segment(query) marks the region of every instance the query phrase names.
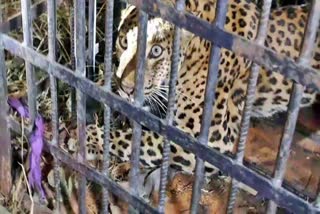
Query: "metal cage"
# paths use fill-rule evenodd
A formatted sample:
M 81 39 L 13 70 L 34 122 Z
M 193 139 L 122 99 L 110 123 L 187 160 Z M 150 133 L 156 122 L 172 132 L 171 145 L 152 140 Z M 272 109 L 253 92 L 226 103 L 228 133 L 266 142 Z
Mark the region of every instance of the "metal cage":
M 59 175 L 58 170 L 61 162 L 80 173 L 79 182 L 79 213 L 86 213 L 85 200 L 85 184 L 87 179 L 101 184 L 104 188 L 103 213 L 108 213 L 108 192 L 112 192 L 123 199 L 131 205 L 131 211 L 137 210 L 144 213 L 163 213 L 167 172 L 169 165 L 169 141 L 172 141 L 196 155 L 197 159 L 196 172 L 196 178 L 193 188 L 191 213 L 197 213 L 205 161 L 215 166 L 233 178 L 228 209 L 231 213 L 238 187 L 238 181 L 254 188 L 264 197 L 270 200 L 268 208 L 268 213 L 275 213 L 277 205 L 296 213 L 320 213 L 319 208 L 296 195 L 282 186 L 283 179 L 296 122 L 304 85 L 320 92 L 320 74 L 308 65 L 311 59 L 311 51 L 318 27 L 320 18 L 320 0 L 313 0 L 301 53 L 297 61 L 282 56 L 263 46 L 266 34 L 271 5 L 271 0 L 264 0 L 258 35 L 255 41 L 249 41 L 225 31 L 224 26 L 228 4 L 228 0 L 217 0 L 216 21 L 211 23 L 201 20 L 183 11 L 184 0 L 178 1 L 176 8 L 170 7 L 159 0 L 128 0 L 128 3 L 135 5 L 139 10 L 138 57 L 135 91 L 135 102 L 130 104 L 111 92 L 113 28 L 114 0 L 108 0 L 105 21 L 105 58 L 105 83 L 104 87 L 99 87 L 86 78 L 85 19 L 85 0 L 75 0 L 75 33 L 75 72 L 61 65 L 56 62 L 56 18 L 57 0 L 47 0 L 49 47 L 49 56 L 41 55 L 32 48 L 32 41 L 31 22 L 35 12 L 31 8 L 31 0 L 21 0 L 23 34 L 24 42 L 20 43 L 2 32 L 0 36 L 0 127 L 1 144 L 0 155 L 1 160 L 0 169 L 0 187 L 3 192 L 9 193 L 11 185 L 11 150 L 10 129 L 18 131 L 20 127 L 13 121 L 9 119 L 8 114 L 6 83 L 5 50 L 16 56 L 25 60 L 26 65 L 28 92 L 28 102 L 32 121 L 36 114 L 36 99 L 34 66 L 46 71 L 49 75 L 53 109 L 52 115 L 53 131 L 53 142 L 46 142 L 46 148 L 55 158 L 55 172 L 56 190 L 59 194 Z M 243 119 L 241 125 L 240 140 L 235 158 L 229 157 L 207 147 L 208 133 L 211 120 L 202 120 L 200 136 L 196 139 L 191 137 L 177 128 L 173 125 L 173 108 L 175 92 L 175 82 L 177 78 L 180 29 L 181 27 L 213 43 L 206 89 L 203 117 L 210 118 L 214 99 L 214 89 L 216 85 L 218 63 L 220 55 L 220 48 L 225 48 L 254 62 L 251 71 Z M 289 105 L 287 117 L 274 177 L 265 177 L 243 164 L 244 149 L 249 126 L 250 117 L 259 69 L 260 65 L 269 70 L 276 70 L 286 77 L 295 81 Z M 129 193 L 108 177 L 109 156 L 105 155 L 102 173 L 87 166 L 84 160 L 85 151 L 86 103 L 86 94 L 104 104 L 105 138 L 105 153 L 108 154 L 110 114 L 111 109 L 120 112 L 133 121 L 133 136 L 131 160 L 132 166 L 130 181 L 131 188 Z M 146 34 L 148 15 L 158 16 L 176 25 L 170 80 L 169 105 L 166 119 L 162 120 L 142 109 L 144 65 L 146 42 Z M 139 170 L 138 166 L 141 135 L 141 125 L 165 137 L 162 169 L 161 174 L 160 203 L 157 209 L 150 206 L 139 197 L 135 187 Z M 77 161 L 57 147 L 58 132 L 57 79 L 63 81 L 76 89 L 77 101 L 76 105 L 78 136 L 80 147 L 80 152 Z M 94 23 L 94 7 L 95 1 L 89 1 L 89 60 L 93 61 L 94 57 L 93 52 L 94 40 L 92 36 Z M 61 197 L 57 193 L 57 208 Z

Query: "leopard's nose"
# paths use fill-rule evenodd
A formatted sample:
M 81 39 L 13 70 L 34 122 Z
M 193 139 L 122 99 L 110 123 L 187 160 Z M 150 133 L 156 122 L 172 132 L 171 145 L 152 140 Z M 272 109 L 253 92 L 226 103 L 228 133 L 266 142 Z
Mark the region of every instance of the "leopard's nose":
M 134 83 L 130 81 L 128 81 L 122 80 L 121 85 L 122 90 L 123 90 L 128 94 L 132 94 L 132 93 L 134 89 Z

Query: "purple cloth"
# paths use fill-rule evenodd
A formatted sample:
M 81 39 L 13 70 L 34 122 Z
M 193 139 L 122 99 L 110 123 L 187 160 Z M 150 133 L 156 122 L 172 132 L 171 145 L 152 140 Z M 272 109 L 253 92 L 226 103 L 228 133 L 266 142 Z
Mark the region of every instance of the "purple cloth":
M 29 141 L 31 146 L 30 164 L 29 181 L 30 184 L 33 189 L 37 189 L 40 193 L 42 201 L 44 198 L 45 200 L 45 194 L 41 183 L 42 179 L 40 163 L 41 163 L 41 156 L 43 147 L 44 129 L 44 123 L 43 118 L 39 115 L 38 115 L 35 120 L 35 127 L 32 133 L 31 133 Z M 27 107 L 23 105 L 19 99 L 13 98 L 9 98 L 8 101 L 9 105 L 13 108 L 19 113 L 22 118 L 29 118 L 29 112 Z
M 32 188 L 36 188 L 40 192 L 42 200 L 43 199 L 45 199 L 45 194 L 41 183 L 42 179 L 40 163 L 41 163 L 41 156 L 43 147 L 44 127 L 44 123 L 43 119 L 39 114 L 35 120 L 35 128 L 30 137 L 31 152 L 30 159 L 30 165 L 29 182 L 32 187 Z
M 23 105 L 19 99 L 13 98 L 9 98 L 8 100 L 8 104 L 18 112 L 22 118 L 29 118 L 29 112 L 27 107 L 23 106 Z

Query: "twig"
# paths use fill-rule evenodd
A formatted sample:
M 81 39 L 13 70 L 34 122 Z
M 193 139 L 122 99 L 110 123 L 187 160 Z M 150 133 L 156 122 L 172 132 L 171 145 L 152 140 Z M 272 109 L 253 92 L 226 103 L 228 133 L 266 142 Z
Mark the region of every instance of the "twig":
M 25 178 L 28 191 L 29 195 L 31 201 L 30 214 L 33 214 L 34 213 L 33 209 L 34 211 L 34 202 L 32 196 L 31 189 L 27 179 L 26 173 L 23 165 L 19 163 L 18 163 L 21 167 L 23 172 L 24 178 Z

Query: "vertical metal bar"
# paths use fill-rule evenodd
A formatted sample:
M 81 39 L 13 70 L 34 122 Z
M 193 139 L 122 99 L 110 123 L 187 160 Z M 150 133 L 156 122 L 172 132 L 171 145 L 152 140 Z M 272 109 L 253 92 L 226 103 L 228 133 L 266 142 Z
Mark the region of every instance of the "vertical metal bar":
M 299 105 L 300 105 L 304 87 L 302 85 L 294 84 L 288 107 L 289 107 L 287 115 L 287 118 L 281 142 L 280 150 L 278 154 L 275 172 L 274 173 L 274 177 L 272 180 L 272 184 L 277 187 L 281 187 L 284 177 L 286 171 L 287 161 L 289 157 L 291 148 L 292 141 L 296 125 L 296 123 L 299 111 Z M 277 205 L 273 201 L 269 201 L 268 206 L 268 213 L 276 213 Z
M 57 8 L 57 4 L 56 0 L 49 0 L 47 4 L 48 16 L 48 35 L 49 59 L 56 62 L 56 52 L 57 44 L 56 46 L 57 24 L 57 19 L 56 14 Z M 58 100 L 57 90 L 58 86 L 57 84 L 57 80 L 54 76 L 50 74 L 50 88 L 52 104 L 52 133 L 53 137 L 52 140 L 52 144 L 56 146 L 58 145 L 59 137 L 59 126 Z M 56 203 L 55 210 L 60 211 L 61 194 L 60 187 L 60 179 L 59 172 L 60 166 L 58 160 L 54 157 L 54 176 L 56 196 Z M 51 67 L 49 67 L 49 73 L 51 73 Z
M 12 157 L 11 150 L 11 141 L 9 129 L 8 124 L 9 124 L 8 117 L 7 93 L 6 73 L 5 62 L 4 50 L 0 45 L 0 134 L 1 138 L 0 145 L 1 143 L 0 156 L 0 192 L 5 195 L 9 197 L 12 185 L 11 170 Z
M 215 100 L 215 91 L 217 83 L 218 77 L 218 72 L 220 61 L 220 47 L 216 46 L 212 46 L 215 44 L 211 44 L 209 67 L 206 83 L 205 95 L 203 112 L 202 116 L 200 133 L 198 139 L 200 144 L 207 145 L 208 141 L 209 127 L 210 129 L 213 106 L 212 104 Z M 197 212 L 199 202 L 201 195 L 201 189 L 203 184 L 204 178 L 204 161 L 199 157 L 196 158 L 195 180 L 193 186 L 192 198 L 191 209 L 191 214 L 196 214 Z M 216 17 L 214 23 L 216 26 L 223 29 L 225 23 L 228 6 L 228 0 L 219 0 L 216 4 Z
M 86 77 L 86 65 L 85 42 L 85 25 L 86 21 L 85 16 L 85 0 L 76 0 L 75 15 L 75 30 L 76 34 L 75 37 L 76 51 L 75 55 L 76 65 L 76 71 L 81 77 Z M 77 99 L 77 118 L 78 138 L 80 150 L 79 153 L 78 160 L 85 163 L 86 157 L 85 151 L 86 133 L 86 97 L 81 91 L 77 89 L 76 97 Z M 85 176 L 80 175 L 79 179 L 79 213 L 86 213 L 86 180 Z
M 112 67 L 113 33 L 113 22 L 114 4 L 114 0 L 108 0 L 106 4 L 105 25 L 105 53 L 104 57 L 105 69 L 105 84 L 104 86 L 107 91 L 111 91 L 111 82 L 113 73 L 112 71 Z M 109 158 L 110 128 L 110 124 L 111 110 L 109 106 L 105 105 L 104 106 L 104 147 L 103 170 L 103 174 L 108 177 L 109 173 L 108 170 L 109 166 Z M 108 189 L 104 188 L 103 195 L 103 213 L 108 213 Z
M 95 68 L 94 70 L 95 64 L 95 52 L 96 34 L 96 0 L 90 0 L 89 3 L 89 13 L 88 40 L 88 50 L 89 48 L 88 63 L 90 68 L 88 77 L 90 80 L 94 80 L 94 76 Z
M 174 28 L 174 33 L 173 50 L 171 60 L 171 68 L 169 84 L 168 101 L 168 105 L 166 117 L 166 125 L 173 125 L 175 107 L 176 97 L 176 87 L 178 75 L 178 70 L 180 62 L 180 56 L 181 34 L 181 29 L 177 27 Z M 161 169 L 160 180 L 159 203 L 158 207 L 158 211 L 162 213 L 164 212 L 166 192 L 166 188 L 168 176 L 169 163 L 170 155 L 170 142 L 165 136 L 163 146 L 163 155 Z M 185 8 L 185 4 L 184 0 L 178 0 L 176 3 L 176 7 L 178 11 L 183 11 Z
M 11 170 L 12 157 L 11 144 L 11 140 L 9 128 L 8 123 L 9 125 L 8 116 L 7 91 L 6 69 L 5 62 L 5 56 L 3 47 L 0 42 L 0 134 L 1 138 L 0 143 L 1 147 L 0 152 L 0 191 L 5 197 L 9 197 L 10 195 L 12 185 Z M 2 12 L 0 7 L 0 24 L 2 21 Z
M 70 30 L 71 34 L 70 32 L 71 39 L 70 37 L 71 47 L 71 54 L 70 52 L 71 58 L 71 68 L 74 72 L 76 68 L 75 57 L 75 48 L 75 17 L 74 19 L 75 13 L 76 2 L 75 0 L 71 2 L 73 2 L 73 6 L 71 3 L 70 6 Z M 71 96 L 70 94 L 71 104 L 70 108 L 71 114 L 71 121 L 74 121 L 76 118 L 76 91 L 75 89 L 71 87 Z
M 36 110 L 36 88 L 34 83 L 36 82 L 35 78 L 34 69 L 31 63 L 26 61 L 25 63 L 26 69 L 26 75 L 28 91 L 27 90 L 28 96 L 28 104 L 30 115 L 31 124 L 33 124 L 35 118 Z M 32 19 L 30 11 L 31 11 L 31 0 L 22 0 L 21 3 L 22 18 L 23 32 L 24 44 L 28 47 L 33 47 L 32 30 Z
M 247 93 L 243 115 L 240 128 L 240 134 L 238 146 L 236 156 L 236 162 L 243 165 L 243 161 L 247 137 L 250 124 L 250 120 L 255 94 L 258 76 L 259 74 L 260 68 L 255 62 L 252 66 L 247 88 Z M 267 34 L 269 17 L 272 4 L 272 0 L 265 0 L 263 4 L 260 20 L 257 37 L 256 38 L 256 43 L 260 45 L 264 45 L 265 39 Z M 228 207 L 227 212 L 231 214 L 235 203 L 239 187 L 239 183 L 234 179 L 232 179 L 232 183 L 231 190 L 229 197 Z
M 138 36 L 137 40 L 138 44 L 137 49 L 137 66 L 135 74 L 134 102 L 135 107 L 141 107 L 143 103 L 144 97 L 144 85 L 145 63 L 146 49 L 147 29 L 147 25 L 148 15 L 144 11 L 140 10 L 139 13 L 139 21 Z M 131 163 L 130 178 L 129 180 L 131 193 L 136 196 L 138 196 L 139 176 L 139 172 L 140 172 L 139 168 L 141 136 L 142 131 L 141 126 L 137 122 L 133 121 L 133 131 L 132 142 Z
M 288 107 L 287 119 L 282 137 L 281 142 L 280 150 L 278 154 L 276 166 L 272 183 L 276 187 L 281 187 L 284 177 L 286 170 L 287 162 L 290 154 L 290 150 L 292 142 L 295 129 L 301 101 L 304 92 L 304 88 L 301 84 L 294 83 Z M 306 65 L 309 64 L 312 58 L 314 49 L 313 47 L 319 25 L 320 17 L 320 0 L 313 0 L 312 3 L 311 11 L 309 12 L 308 23 L 306 27 L 302 48 L 299 58 L 297 62 L 302 65 Z M 269 201 L 267 213 L 276 213 L 277 205 L 273 201 Z

